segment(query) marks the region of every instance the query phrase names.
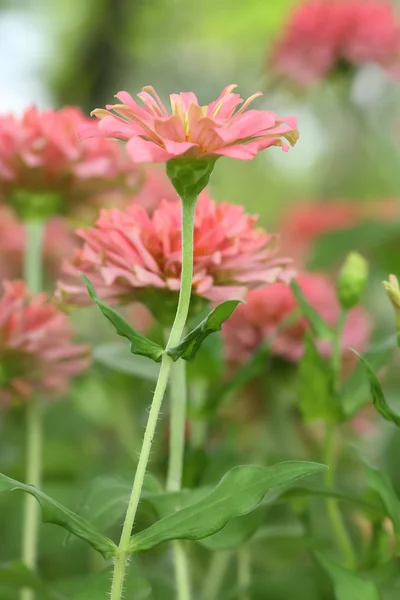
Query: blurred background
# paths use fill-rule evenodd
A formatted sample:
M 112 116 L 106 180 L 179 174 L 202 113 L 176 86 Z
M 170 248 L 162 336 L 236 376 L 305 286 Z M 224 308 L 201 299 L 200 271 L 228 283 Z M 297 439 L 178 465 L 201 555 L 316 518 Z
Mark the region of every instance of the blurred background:
M 371 276 L 365 303 L 375 322 L 374 339 L 383 340 L 394 330 L 393 312 L 380 284 L 392 272 L 400 276 L 400 200 L 399 196 L 400 126 L 400 82 L 375 64 L 363 64 L 354 74 L 330 77 L 305 90 L 278 84 L 269 67 L 269 52 L 297 0 L 76 0 L 0 0 L 0 112 L 21 112 L 32 103 L 42 109 L 74 104 L 87 112 L 111 102 L 115 92 L 125 89 L 133 95 L 144 85 L 152 84 L 165 101 L 171 92 L 194 91 L 202 103 L 209 103 L 228 83 L 237 83 L 243 98 L 260 89 L 264 94 L 255 106 L 298 117 L 301 141 L 286 154 L 274 148 L 251 161 L 220 160 L 212 180 L 211 193 L 214 198 L 244 205 L 249 212 L 259 214 L 261 224 L 271 231 L 282 232 L 284 250 L 310 269 L 334 273 L 350 250 L 359 250 L 371 263 Z M 135 380 L 135 416 L 126 401 L 132 393 L 132 378 L 96 364 L 91 375 L 75 385 L 70 401 L 49 408 L 45 464 L 46 490 L 74 509 L 79 505 L 89 480 L 104 473 L 125 472 L 130 478 L 153 385 L 152 377 Z M 66 582 L 60 587 L 66 594 L 74 578 L 82 577 L 89 568 L 97 569 L 96 558 L 81 542 L 74 542 L 75 552 L 62 546 L 64 532 L 46 527 L 41 530 L 42 542 L 41 568 L 46 579 Z M 22 415 L 16 411 L 1 430 L 0 470 L 23 480 Z M 0 559 L 18 556 L 19 540 L 12 534 L 18 527 L 21 511 L 20 502 L 0 497 Z M 398 463 L 400 444 L 398 433 L 381 421 L 378 435 L 374 434 L 374 456 L 380 454 L 400 494 Z M 221 465 L 197 454 L 188 459 L 187 483 L 195 483 L 200 465 L 205 465 L 205 479 L 213 480 L 230 465 L 239 462 L 238 451 L 228 447 L 219 452 Z M 269 557 L 276 574 L 270 581 L 270 600 L 296 597 L 297 587 L 281 587 L 294 556 L 283 544 L 281 554 Z M 311 567 L 300 564 L 298 573 L 290 566 L 296 586 L 302 585 L 304 599 L 331 598 L 321 594 L 327 582 L 312 583 Z M 114 339 L 103 320 L 93 332 L 92 321 L 79 322 L 82 331 L 94 340 Z M 387 383 L 388 397 L 394 409 L 400 410 L 399 380 L 395 368 Z M 155 468 L 165 469 L 166 431 L 160 435 Z M 272 459 L 298 458 L 289 442 L 287 449 L 268 448 Z M 350 464 L 346 482 L 351 486 L 354 473 Z M 9 600 L 13 597 L 2 591 L 0 581 L 0 600 Z M 267 599 L 263 590 L 253 597 Z

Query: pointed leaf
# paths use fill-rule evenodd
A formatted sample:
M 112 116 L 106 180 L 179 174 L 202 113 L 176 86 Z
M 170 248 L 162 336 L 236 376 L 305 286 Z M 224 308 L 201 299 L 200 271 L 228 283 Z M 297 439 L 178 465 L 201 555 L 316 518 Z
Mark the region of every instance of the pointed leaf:
M 252 537 L 261 525 L 265 515 L 265 507 L 259 506 L 258 508 L 245 515 L 240 516 L 230 520 L 222 530 L 211 536 L 199 541 L 201 545 L 212 551 L 216 551 L 232 549 L 241 545 Z
M 341 385 L 341 405 L 348 420 L 359 411 L 362 407 L 370 402 L 371 396 L 369 381 L 365 374 L 365 367 L 360 360 L 356 367 L 352 371 L 352 372 Z M 369 364 L 375 372 L 388 364 L 394 349 L 397 348 L 397 335 L 390 335 L 390 336 L 376 342 L 364 353 L 363 357 Z
M 143 356 L 130 354 L 127 346 L 122 342 L 111 342 L 95 347 L 93 352 L 95 360 L 101 364 L 120 373 L 131 375 L 143 379 L 153 381 L 157 380 L 159 369 L 159 365 L 155 364 Z
M 231 519 L 248 513 L 256 508 L 271 488 L 288 484 L 304 476 L 324 470 L 324 466 L 316 463 L 300 462 L 285 462 L 270 467 L 248 466 L 239 466 L 232 469 L 225 475 L 213 491 L 200 500 L 162 519 L 147 529 L 139 533 L 131 538 L 130 547 L 131 552 L 149 549 L 163 542 L 175 539 L 184 539 L 197 540 L 205 538 L 221 530 Z
M 74 535 L 86 541 L 106 558 L 113 556 L 116 550 L 116 546 L 114 542 L 101 534 L 87 521 L 45 494 L 40 490 L 34 486 L 21 483 L 0 473 L 0 493 L 20 490 L 33 496 L 40 504 L 42 511 L 42 519 L 44 523 L 52 523 L 60 526 L 69 531 Z
M 90 281 L 82 272 L 81 276 L 90 297 L 97 305 L 103 314 L 111 323 L 114 327 L 117 334 L 128 339 L 131 345 L 130 349 L 132 354 L 136 354 L 148 357 L 157 362 L 161 361 L 162 355 L 164 351 L 162 347 L 141 334 L 136 330 L 122 317 L 118 313 L 105 303 L 98 297 L 94 288 Z
M 331 341 L 333 338 L 333 331 L 329 324 L 325 321 L 309 303 L 304 296 L 300 287 L 294 279 L 290 285 L 291 288 L 302 314 L 309 322 L 314 332 L 317 339 Z
M 373 403 L 375 407 L 385 420 L 393 422 L 400 428 L 400 416 L 396 415 L 386 402 L 379 380 L 372 367 L 367 360 L 354 350 L 353 351 L 359 358 L 364 367 L 369 381 L 371 394 L 372 395 Z
M 397 547 L 397 554 L 400 554 L 400 501 L 387 474 L 366 464 L 365 465 L 365 471 L 368 484 L 372 489 L 376 491 L 381 499 L 389 517 L 392 521 L 396 539 Z
M 181 357 L 186 360 L 190 361 L 194 360 L 196 354 L 205 338 L 214 332 L 221 330 L 222 323 L 227 320 L 242 301 L 240 300 L 229 300 L 219 305 L 194 329 L 177 345 L 167 350 L 167 354 L 172 357 L 175 362 Z
M 331 368 L 320 355 L 311 335 L 307 332 L 304 342 L 305 350 L 300 363 L 299 372 L 300 382 L 299 391 L 300 407 L 303 417 L 306 422 L 311 422 L 319 419 L 333 421 L 340 420 L 341 412 L 339 404 L 333 393 L 333 378 Z
M 319 552 L 315 552 L 316 559 L 332 580 L 335 592 L 336 600 L 381 600 L 381 596 L 377 588 L 373 582 L 369 581 L 337 564 L 333 562 L 328 558 Z

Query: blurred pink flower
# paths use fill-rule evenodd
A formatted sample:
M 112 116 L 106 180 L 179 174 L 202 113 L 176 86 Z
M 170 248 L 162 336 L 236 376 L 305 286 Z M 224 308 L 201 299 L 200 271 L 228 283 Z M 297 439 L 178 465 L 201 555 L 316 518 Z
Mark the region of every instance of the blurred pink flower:
M 295 257 L 298 264 L 306 260 L 315 243 L 324 235 L 335 231 L 349 229 L 366 220 L 383 222 L 400 218 L 400 207 L 397 199 L 381 199 L 373 202 L 361 203 L 355 203 L 349 200 L 320 203 L 300 203 L 289 207 L 284 213 L 278 227 L 281 232 L 281 238 L 282 246 L 286 252 Z
M 70 379 L 88 367 L 91 361 L 88 347 L 71 343 L 72 331 L 66 316 L 50 304 L 45 294 L 31 296 L 22 281 L 3 281 L 3 293 L 0 298 L 0 403 L 7 403 L 15 399 L 28 400 L 31 395 L 37 392 L 42 396 L 53 397 L 61 396 L 67 390 Z
M 161 169 L 156 165 L 147 165 L 144 168 L 144 180 L 139 192 L 132 197 L 132 201 L 142 205 L 150 212 L 156 208 L 162 200 L 176 201 L 178 197 L 177 193 L 171 182 L 166 174 L 165 169 Z
M 89 298 L 79 276 L 79 271 L 85 272 L 102 298 L 115 303 L 143 300 L 143 293 L 154 296 L 155 289 L 178 293 L 180 285 L 181 265 L 181 210 L 179 201 L 171 202 L 163 200 L 150 217 L 142 206 L 132 205 L 123 212 L 116 210 L 102 211 L 95 227 L 85 231 L 79 229 L 76 234 L 84 240 L 83 248 L 76 251 L 73 261 L 64 265 L 65 276 L 59 286 L 60 298 L 73 303 L 89 304 Z M 218 205 L 203 192 L 199 198 L 195 216 L 193 294 L 217 302 L 233 298 L 243 298 L 248 290 L 280 279 L 287 280 L 291 275 L 285 268 L 292 260 L 285 258 L 277 258 L 277 237 L 255 227 L 257 218 L 247 215 L 242 207 L 224 203 Z
M 250 291 L 246 298 L 246 304 L 240 305 L 230 319 L 224 324 L 223 329 L 227 360 L 235 362 L 243 362 L 248 360 L 257 348 L 265 339 L 275 335 L 277 330 L 297 307 L 297 304 L 290 287 L 282 283 L 278 282 L 258 290 Z M 314 273 L 301 273 L 296 279 L 306 299 L 331 326 L 335 325 L 339 314 L 339 306 L 336 298 L 335 287 L 325 275 Z M 354 354 L 346 349 L 351 347 L 362 352 L 368 342 L 371 326 L 368 316 L 363 309 L 356 307 L 350 311 L 342 339 L 343 356 L 345 363 L 354 362 Z M 284 329 L 273 341 L 271 346 L 273 355 L 295 362 L 299 360 L 303 353 L 303 344 L 305 332 L 309 326 L 305 318 L 300 318 L 296 323 Z M 330 354 L 330 345 L 325 342 L 318 342 L 319 351 L 324 355 Z
M 275 113 L 265 110 L 246 110 L 249 105 L 261 92 L 256 93 L 244 102 L 239 94 L 232 93 L 236 86 L 230 85 L 225 88 L 217 100 L 208 105 L 200 106 L 194 93 L 170 94 L 171 114 L 151 86 L 144 87 L 138 96 L 145 106 L 141 108 L 127 92 L 121 91 L 116 96 L 123 104 L 108 105 L 106 109 L 96 109 L 91 113 L 101 120 L 98 124 L 81 128 L 82 137 L 92 136 L 122 139 L 127 141 L 126 150 L 133 162 L 164 162 L 179 156 L 198 158 L 210 156 L 217 158 L 223 155 L 242 160 L 250 160 L 260 151 L 273 145 L 280 146 L 286 151 L 289 147 L 283 140 L 284 137 L 293 146 L 298 139 L 297 120 L 293 117 L 279 118 Z
M 5 205 L 0 205 L 0 279 L 13 279 L 22 277 L 22 270 L 23 256 L 25 245 L 25 236 L 24 227 L 10 208 Z M 72 255 L 76 245 L 76 238 L 63 219 L 58 217 L 53 217 L 46 222 L 43 250 L 43 257 L 46 273 L 51 278 L 56 278 L 59 274 L 62 260 Z
M 331 73 L 334 69 L 343 66 L 358 66 L 365 63 L 375 63 L 399 76 L 400 72 L 400 24 L 392 3 L 384 0 L 308 0 L 295 7 L 281 37 L 277 40 L 270 62 L 270 67 L 276 73 L 304 86 L 312 84 Z
M 95 196 L 109 191 L 121 189 L 132 192 L 137 188 L 138 175 L 131 162 L 120 147 L 105 139 L 79 140 L 77 133 L 78 128 L 92 122 L 78 108 L 68 107 L 58 110 L 39 111 L 34 107 L 30 107 L 20 118 L 10 114 L 0 116 L 0 200 L 15 205 L 17 195 L 26 195 L 29 203 L 29 196 L 53 194 L 61 199 L 61 211 L 66 212 Z

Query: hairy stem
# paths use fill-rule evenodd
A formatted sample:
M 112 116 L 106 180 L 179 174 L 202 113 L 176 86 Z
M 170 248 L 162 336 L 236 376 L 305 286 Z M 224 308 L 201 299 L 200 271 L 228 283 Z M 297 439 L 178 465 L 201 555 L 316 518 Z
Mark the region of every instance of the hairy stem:
M 187 392 L 186 373 L 186 364 L 184 360 L 180 359 L 173 365 L 169 384 L 170 410 L 169 453 L 168 469 L 166 487 L 167 491 L 179 491 L 182 486 L 182 479 L 184 459 L 186 419 Z M 174 561 L 175 577 L 177 596 L 177 600 L 190 600 L 190 579 L 188 562 L 182 542 L 175 540 L 172 544 Z
M 172 359 L 165 353 L 162 358 L 161 366 L 153 399 L 149 414 L 130 499 L 114 564 L 114 570 L 110 600 L 121 600 L 123 593 L 123 586 L 129 555 L 129 543 L 142 490 L 143 484 L 159 414 L 173 363 Z M 179 343 L 184 329 L 189 309 L 192 285 L 193 263 L 193 235 L 196 198 L 182 200 L 182 264 L 181 285 L 176 315 L 166 347 L 167 349 Z
M 25 479 L 26 483 L 39 487 L 41 483 L 42 459 L 42 421 L 41 408 L 38 398 L 32 397 L 26 407 L 26 474 Z M 25 223 L 26 241 L 24 260 L 24 279 L 29 290 L 33 293 L 41 292 L 42 285 L 42 249 L 44 226 L 41 221 L 29 221 Z M 22 560 L 25 565 L 32 570 L 36 569 L 39 519 L 39 505 L 31 495 L 27 494 L 24 501 L 23 533 L 22 542 Z M 21 600 L 34 600 L 34 590 L 23 588 L 20 595 Z

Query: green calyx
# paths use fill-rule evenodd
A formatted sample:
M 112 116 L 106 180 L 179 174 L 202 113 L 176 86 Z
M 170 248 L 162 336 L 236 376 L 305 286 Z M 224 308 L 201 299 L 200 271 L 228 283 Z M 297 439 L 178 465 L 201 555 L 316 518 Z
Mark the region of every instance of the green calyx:
M 44 221 L 53 216 L 62 212 L 63 199 L 60 194 L 52 192 L 35 192 L 22 189 L 19 189 L 14 191 L 11 197 L 10 203 L 20 218 L 24 221 L 36 220 L 40 221 Z
M 214 168 L 217 157 L 209 157 L 200 159 L 196 158 L 179 157 L 169 160 L 166 164 L 166 170 L 167 174 L 178 194 L 183 201 L 193 201 L 207 185 Z

